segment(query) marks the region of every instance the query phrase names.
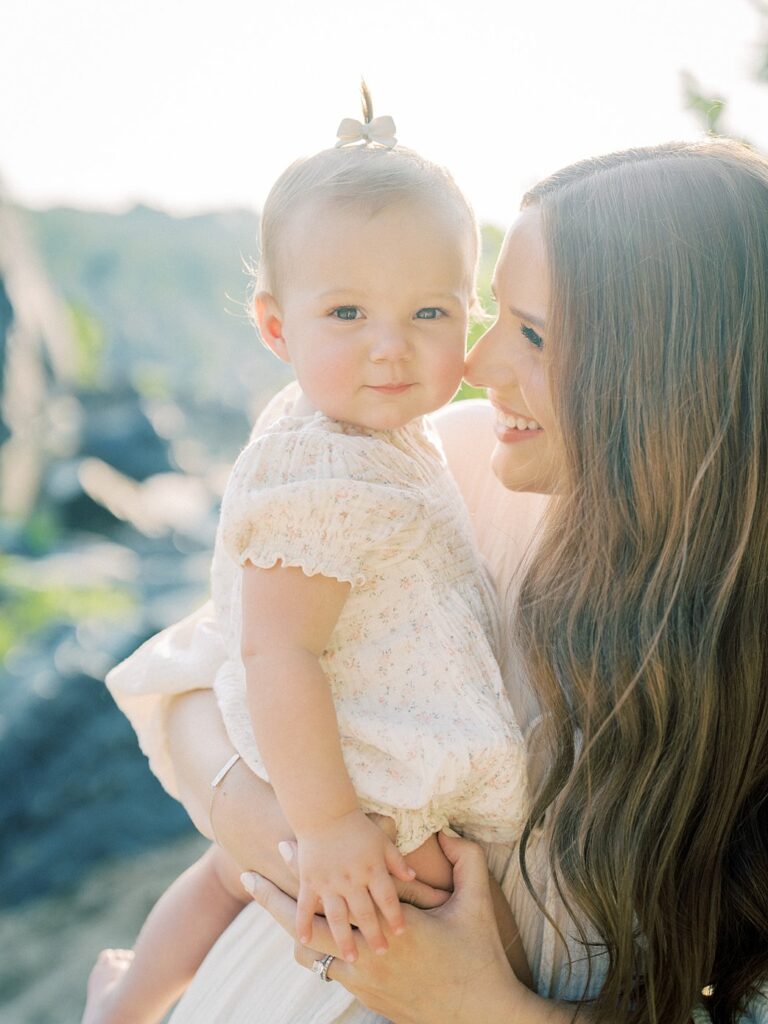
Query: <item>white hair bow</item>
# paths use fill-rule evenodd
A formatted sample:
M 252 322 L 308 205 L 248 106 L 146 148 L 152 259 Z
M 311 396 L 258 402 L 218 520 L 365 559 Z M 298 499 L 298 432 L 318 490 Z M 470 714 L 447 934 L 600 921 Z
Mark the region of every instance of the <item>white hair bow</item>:
M 353 118 L 344 118 L 341 122 L 337 131 L 338 140 L 335 144 L 337 148 L 362 142 L 366 144 L 375 144 L 390 149 L 396 145 L 395 124 L 391 116 L 379 116 L 365 124 Z

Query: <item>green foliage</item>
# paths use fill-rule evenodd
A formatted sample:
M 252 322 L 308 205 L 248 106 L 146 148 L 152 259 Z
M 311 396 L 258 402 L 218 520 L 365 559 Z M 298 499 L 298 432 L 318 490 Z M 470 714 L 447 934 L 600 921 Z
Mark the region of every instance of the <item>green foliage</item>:
M 481 229 L 481 252 L 478 273 L 477 291 L 478 299 L 483 315 L 474 320 L 471 325 L 468 340 L 468 350 L 483 336 L 492 321 L 495 313 L 496 304 L 491 291 L 491 283 L 494 269 L 504 237 L 504 231 L 496 226 L 484 224 Z M 485 389 L 476 388 L 463 381 L 453 401 L 485 397 Z
M 728 134 L 725 130 L 723 124 L 723 116 L 727 101 L 714 96 L 705 94 L 696 78 L 690 72 L 683 72 L 681 76 L 685 106 L 698 117 L 703 126 L 709 134 L 718 135 Z
M 724 117 L 726 100 L 705 91 L 695 77 L 689 71 L 683 71 L 681 76 L 684 104 L 699 120 L 703 127 L 709 134 L 727 136 L 731 138 L 740 138 L 738 134 L 727 128 Z M 759 82 L 768 82 L 768 2 L 764 0 L 752 0 L 752 5 L 759 14 L 761 21 L 761 38 L 757 48 L 758 55 L 753 71 L 753 78 Z M 748 139 L 739 139 L 750 144 Z
M 103 360 L 105 348 L 105 333 L 98 319 L 92 315 L 84 304 L 70 301 L 68 308 L 73 334 L 76 352 L 76 380 L 79 387 L 86 390 L 91 390 L 97 387 L 101 382 Z
M 22 646 L 41 630 L 54 622 L 76 623 L 86 618 L 120 618 L 133 608 L 134 603 L 129 594 L 118 589 L 97 586 L 79 587 L 60 585 L 33 586 L 20 581 L 22 559 L 0 558 L 0 604 L 3 608 L 3 614 L 0 618 L 0 659 L 4 658 L 11 649 Z
M 29 517 L 24 526 L 24 539 L 29 550 L 38 555 L 42 554 L 53 549 L 60 537 L 60 527 L 53 509 L 47 506 L 35 509 Z

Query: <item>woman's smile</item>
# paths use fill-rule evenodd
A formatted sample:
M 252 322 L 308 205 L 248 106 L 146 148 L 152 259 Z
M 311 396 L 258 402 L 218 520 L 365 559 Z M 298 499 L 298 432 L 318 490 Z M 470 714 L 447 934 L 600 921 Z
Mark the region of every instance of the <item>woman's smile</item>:
M 509 409 L 501 404 L 491 392 L 487 395 L 496 413 L 495 432 L 498 439 L 503 443 L 513 443 L 532 439 L 543 433 L 543 429 L 537 421 L 516 411 Z

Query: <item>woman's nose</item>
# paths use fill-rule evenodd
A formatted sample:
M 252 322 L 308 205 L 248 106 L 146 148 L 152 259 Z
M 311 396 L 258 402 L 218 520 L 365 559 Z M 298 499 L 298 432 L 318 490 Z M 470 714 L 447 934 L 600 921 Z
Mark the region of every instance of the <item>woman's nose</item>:
M 514 377 L 510 359 L 505 359 L 503 348 L 499 343 L 496 326 L 489 329 L 475 344 L 469 352 L 466 359 L 464 376 L 468 383 L 477 387 L 493 387 L 498 386 L 502 383 L 509 383 Z

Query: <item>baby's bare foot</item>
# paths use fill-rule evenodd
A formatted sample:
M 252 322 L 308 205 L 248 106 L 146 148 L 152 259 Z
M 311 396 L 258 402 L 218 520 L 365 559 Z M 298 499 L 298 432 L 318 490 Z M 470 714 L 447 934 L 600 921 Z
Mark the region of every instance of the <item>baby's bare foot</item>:
M 101 951 L 88 979 L 86 1004 L 81 1024 L 108 1024 L 115 994 L 120 983 L 131 965 L 134 955 L 133 950 L 113 949 L 106 949 Z

